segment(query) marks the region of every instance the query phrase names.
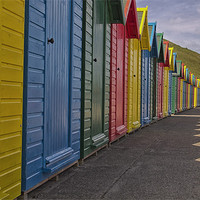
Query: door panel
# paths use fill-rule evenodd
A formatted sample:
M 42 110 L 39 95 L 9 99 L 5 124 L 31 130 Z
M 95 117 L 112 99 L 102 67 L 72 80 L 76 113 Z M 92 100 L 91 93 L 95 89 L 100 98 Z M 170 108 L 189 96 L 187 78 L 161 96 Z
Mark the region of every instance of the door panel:
M 46 166 L 53 164 L 55 165 L 57 162 L 65 158 L 71 154 L 71 149 L 69 149 L 70 142 L 69 139 L 69 95 L 70 97 L 69 87 L 70 45 L 70 28 L 71 24 L 69 23 L 71 20 L 71 1 L 60 0 L 54 1 L 46 1 L 47 5 L 47 12 L 46 21 L 47 27 L 46 40 L 53 38 L 54 42 L 52 40 L 46 44 L 46 53 L 47 61 L 46 59 L 45 99 L 45 125 L 46 123 L 44 148 L 46 160 Z
M 144 117 L 147 121 L 149 117 L 149 106 L 150 106 L 148 101 L 149 97 L 149 86 L 150 88 L 149 81 L 149 59 L 150 59 L 147 51 L 146 50 L 145 61 L 145 78 L 144 82 L 145 82 L 144 92 L 145 98 L 144 96 L 145 108 L 145 112 Z
M 94 0 L 94 17 L 93 38 L 93 67 L 92 98 L 92 136 L 94 136 L 103 132 L 103 117 L 104 111 L 103 113 L 104 107 L 104 86 L 103 82 L 104 72 L 104 27 L 105 21 L 104 17 L 105 9 L 105 1 L 99 0 Z
M 124 84 L 124 64 L 125 46 L 125 30 L 123 25 L 117 25 L 117 85 L 116 104 L 117 104 L 116 111 L 116 127 L 122 126 L 124 123 Z

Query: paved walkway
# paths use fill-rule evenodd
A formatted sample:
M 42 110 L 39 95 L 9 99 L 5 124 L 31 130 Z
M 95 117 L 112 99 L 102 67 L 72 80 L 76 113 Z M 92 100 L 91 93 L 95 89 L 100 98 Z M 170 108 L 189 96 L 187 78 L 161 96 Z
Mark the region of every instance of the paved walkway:
M 200 199 L 200 162 L 194 159 L 200 158 L 200 137 L 194 135 L 200 134 L 200 108 L 186 111 L 174 116 L 165 119 L 139 131 L 113 144 L 109 149 L 105 149 L 99 152 L 98 156 L 93 156 L 87 159 L 84 164 L 79 167 L 74 167 L 61 174 L 58 181 L 49 181 L 29 194 L 29 198 L 36 199 L 142 199 L 140 200 L 149 199 L 155 200 L 160 199 Z M 197 146 L 192 145 L 197 143 Z

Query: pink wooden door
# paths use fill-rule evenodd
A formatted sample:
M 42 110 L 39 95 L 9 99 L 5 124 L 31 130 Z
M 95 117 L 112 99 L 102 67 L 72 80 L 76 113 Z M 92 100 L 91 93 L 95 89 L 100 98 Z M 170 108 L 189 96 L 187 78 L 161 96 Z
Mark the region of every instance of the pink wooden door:
M 118 26 L 117 24 L 117 66 L 116 64 L 117 70 L 117 75 L 116 80 L 117 84 L 116 97 L 116 124 L 117 132 L 120 134 L 121 131 L 125 128 L 124 123 L 124 99 L 125 101 L 124 94 L 124 70 L 125 62 L 124 64 L 125 58 L 125 28 L 123 25 L 119 24 Z

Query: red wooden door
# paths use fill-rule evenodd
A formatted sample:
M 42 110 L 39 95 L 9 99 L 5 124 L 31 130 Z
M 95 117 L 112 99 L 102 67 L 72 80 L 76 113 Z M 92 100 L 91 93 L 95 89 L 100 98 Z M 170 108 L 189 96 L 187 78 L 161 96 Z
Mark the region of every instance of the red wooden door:
M 117 24 L 117 66 L 116 64 L 117 70 L 117 78 L 116 80 L 117 84 L 116 103 L 116 124 L 117 132 L 121 131 L 121 129 L 125 128 L 124 125 L 124 99 L 125 101 L 124 94 L 124 70 L 125 62 L 124 64 L 125 58 L 124 60 L 125 52 L 125 28 L 123 25 L 119 24 L 118 26 Z

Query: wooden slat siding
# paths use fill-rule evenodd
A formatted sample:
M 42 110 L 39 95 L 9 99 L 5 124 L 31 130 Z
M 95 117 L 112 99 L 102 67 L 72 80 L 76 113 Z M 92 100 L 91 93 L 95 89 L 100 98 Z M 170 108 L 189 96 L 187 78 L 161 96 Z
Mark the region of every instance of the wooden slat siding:
M 127 118 L 128 112 L 127 114 L 128 100 L 128 58 L 129 42 L 128 38 L 125 38 L 125 63 L 124 78 L 124 124 L 126 128 L 127 126 Z
M 72 92 L 73 96 L 72 103 L 72 109 L 71 130 L 71 138 L 72 146 L 71 146 L 74 151 L 75 158 L 77 161 L 80 157 L 80 138 L 81 118 L 81 79 L 82 59 L 82 20 L 83 4 L 82 0 L 73 0 L 73 13 L 72 11 L 74 21 L 72 27 L 73 25 L 73 32 L 74 30 L 73 39 L 73 47 L 72 51 L 73 51 L 72 55 L 73 53 L 72 61 L 73 59 L 72 66 L 73 70 L 72 75 L 73 78 L 72 83 Z
M 150 86 L 149 84 L 150 90 L 150 100 L 149 104 L 150 108 L 150 116 L 149 114 L 151 121 L 153 117 L 153 102 L 154 104 L 153 99 L 153 75 L 154 71 L 153 66 L 153 58 L 150 57 Z
M 145 63 L 144 54 L 144 50 L 142 50 L 141 57 L 141 124 L 144 125 L 143 122 L 144 115 L 145 103 L 144 104 L 145 100 L 144 98 L 145 98 L 144 92 L 145 82 L 146 81 L 142 81 L 145 79 L 145 68 L 144 70 Z
M 148 99 L 148 114 L 149 120 L 151 120 L 151 116 L 150 115 L 151 111 L 150 111 L 151 97 L 152 96 L 151 93 L 151 70 L 152 72 L 151 67 L 149 67 L 148 76 L 149 80 L 148 91 L 148 96 L 149 94 Z M 150 62 L 151 64 L 150 55 L 150 51 L 149 54 L 149 65 L 151 65 Z
M 26 37 L 27 43 L 25 49 L 25 53 L 27 51 L 25 62 L 25 66 L 27 75 L 25 77 L 26 83 L 24 91 L 24 102 L 28 102 L 24 104 L 24 106 L 23 149 L 23 163 L 22 191 L 28 190 L 52 174 L 43 173 L 44 149 L 43 150 L 44 125 L 44 90 L 45 68 L 45 51 L 46 37 L 45 33 L 46 23 L 45 15 L 46 7 L 45 0 L 29 0 L 29 5 L 27 0 L 26 18 L 28 27 L 27 28 Z M 72 40 L 73 40 L 72 51 L 73 55 L 72 76 L 73 76 L 72 83 L 72 91 L 73 95 L 72 100 L 72 120 L 71 127 L 72 135 L 71 139 L 75 157 L 77 161 L 80 156 L 80 143 L 79 139 L 80 135 L 80 120 L 81 98 L 81 79 L 82 35 L 82 0 L 73 0 L 73 7 L 74 10 L 73 15 L 74 22 L 72 26 L 74 33 Z
M 109 128 L 110 134 L 109 136 L 110 142 L 115 135 L 116 129 L 116 84 L 117 84 L 116 80 L 117 74 L 116 75 L 117 61 L 117 26 L 116 24 L 112 24 L 111 31 L 111 51 L 110 75 L 110 100 L 111 98 L 110 107 L 110 126 Z
M 109 136 L 109 110 L 110 92 L 110 55 L 111 33 L 111 26 L 110 24 L 106 24 L 106 47 L 105 51 L 106 55 L 105 64 L 105 110 L 104 127 L 104 133 L 108 138 Z
M 91 144 L 91 126 L 92 110 L 91 112 L 92 106 L 92 61 L 93 41 L 93 1 L 91 0 L 86 0 L 85 3 L 85 29 L 86 34 L 85 39 L 85 64 L 84 62 L 85 70 L 85 88 L 83 92 L 86 94 L 84 94 L 85 100 L 84 98 L 85 103 L 84 125 L 84 151 L 88 151 L 86 150 L 89 149 Z
M 1 0 L 0 3 L 0 74 L 0 199 L 13 199 L 17 197 L 21 194 L 21 174 L 22 128 L 22 117 L 23 95 L 23 69 L 24 47 L 24 16 L 25 4 L 24 0 L 13 1 Z
M 23 111 L 27 110 L 27 113 L 24 113 L 24 118 L 26 115 L 26 120 L 24 120 L 24 124 L 23 153 L 23 163 L 22 190 L 24 191 L 28 189 L 27 185 L 31 185 L 32 180 L 36 179 L 41 173 L 42 166 L 43 160 L 42 156 L 43 152 L 43 126 L 44 118 L 43 120 L 44 110 L 44 84 L 45 62 L 45 51 L 44 53 L 45 45 L 45 12 L 46 6 L 43 0 L 38 2 L 39 7 L 37 7 L 36 1 L 30 0 L 28 6 L 28 1 L 26 7 L 30 6 L 29 10 L 28 12 L 26 8 L 26 19 L 30 18 L 28 22 L 28 30 L 26 37 L 27 41 L 25 53 L 27 49 L 27 61 L 25 60 L 25 68 L 27 75 L 25 79 L 27 83 L 27 87 L 25 86 L 24 96 L 24 100 L 26 107 Z
M 141 116 L 141 43 L 139 40 L 138 45 L 138 73 L 137 71 L 138 75 L 138 103 L 137 101 L 138 105 L 138 113 L 137 111 L 138 119 L 138 120 L 141 125 L 141 120 L 140 122 Z
M 160 115 L 162 112 L 162 89 L 161 87 L 162 83 L 162 79 L 163 73 L 162 68 L 160 63 L 158 63 L 158 77 L 157 75 L 158 79 L 158 83 L 157 94 L 158 92 L 157 101 L 157 115 L 160 119 Z

